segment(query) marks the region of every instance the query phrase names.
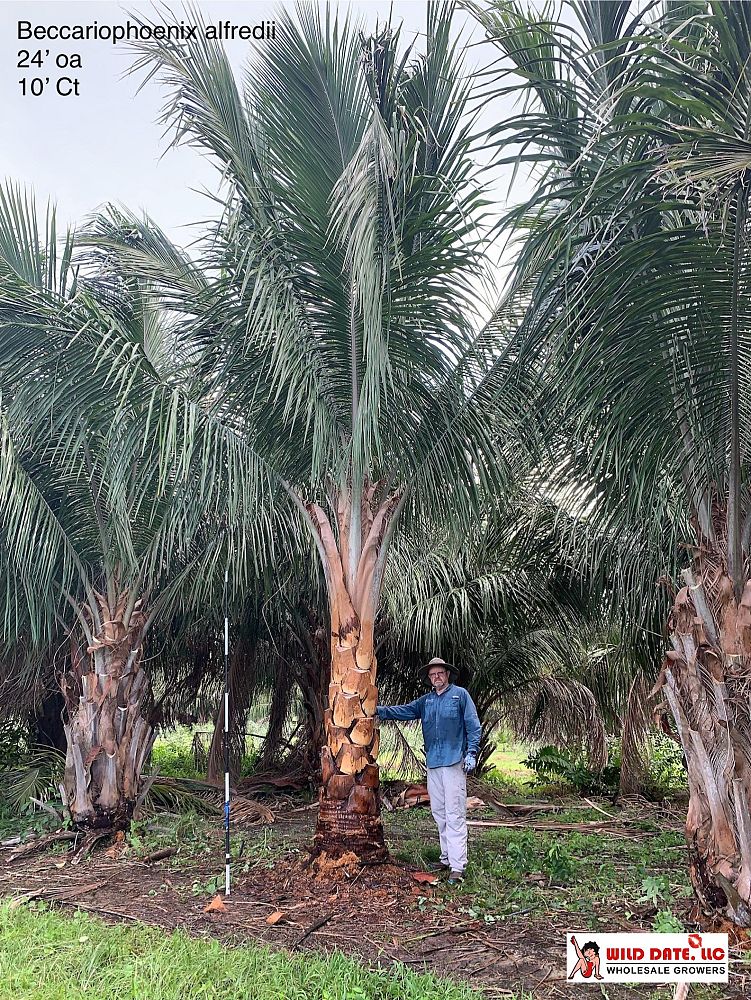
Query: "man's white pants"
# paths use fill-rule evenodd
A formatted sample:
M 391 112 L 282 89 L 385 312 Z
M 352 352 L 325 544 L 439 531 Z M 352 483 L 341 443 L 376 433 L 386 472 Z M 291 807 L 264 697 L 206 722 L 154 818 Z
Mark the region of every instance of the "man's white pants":
M 427 784 L 432 814 L 438 827 L 441 852 L 440 861 L 449 865 L 452 871 L 462 872 L 467 865 L 466 776 L 461 761 L 452 766 L 427 768 Z

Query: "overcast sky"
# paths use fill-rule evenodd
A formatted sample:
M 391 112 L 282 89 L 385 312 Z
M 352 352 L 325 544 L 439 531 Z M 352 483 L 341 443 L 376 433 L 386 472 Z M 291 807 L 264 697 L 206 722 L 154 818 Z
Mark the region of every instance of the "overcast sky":
M 216 189 L 217 173 L 197 151 L 185 148 L 167 151 L 157 120 L 163 96 L 158 85 L 151 83 L 138 92 L 138 79 L 124 75 L 134 56 L 125 45 L 103 41 L 18 41 L 18 21 L 31 21 L 34 27 L 80 24 L 125 24 L 128 10 L 155 16 L 153 4 L 136 3 L 6 0 L 0 4 L 0 176 L 12 178 L 32 187 L 40 203 L 50 198 L 57 202 L 60 219 L 68 223 L 80 220 L 104 202 L 117 201 L 134 210 L 145 209 L 178 243 L 187 244 L 193 238 L 189 223 L 203 220 L 212 209 L 206 198 L 199 193 L 201 188 Z M 407 38 L 425 32 L 427 0 L 353 0 L 339 5 L 351 8 L 368 26 L 387 18 L 392 7 L 394 21 L 403 20 Z M 263 0 L 203 0 L 198 5 L 206 23 L 228 20 L 235 24 L 254 24 L 273 18 L 280 4 Z M 42 96 L 22 96 L 19 80 L 38 76 L 52 80 Z M 237 41 L 226 46 L 234 66 L 238 71 L 248 58 L 249 46 L 266 44 Z M 58 76 L 78 77 L 80 96 L 61 97 L 53 91 Z M 50 52 L 43 67 L 18 68 L 20 50 Z M 82 69 L 56 69 L 54 59 L 59 54 L 80 54 Z M 471 64 L 489 59 L 485 52 L 475 47 L 470 56 Z M 167 4 L 180 17 L 190 20 L 180 3 Z

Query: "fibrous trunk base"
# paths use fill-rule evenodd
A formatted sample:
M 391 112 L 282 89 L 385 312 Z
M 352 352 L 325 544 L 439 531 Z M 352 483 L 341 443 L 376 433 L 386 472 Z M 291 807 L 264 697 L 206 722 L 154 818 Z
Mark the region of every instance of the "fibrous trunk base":
M 686 759 L 690 797 L 686 825 L 691 877 L 703 919 L 743 928 L 751 927 L 751 714 L 748 695 L 751 672 L 751 580 L 747 579 L 739 597 L 726 567 L 727 542 L 723 537 L 724 509 L 714 509 L 715 538 L 700 537 L 691 568 L 683 571 L 685 585 L 675 596 L 668 629 L 672 648 L 667 651 L 653 695 L 659 693 L 666 699 L 656 710 L 662 720 L 669 710 Z
M 149 679 L 142 667 L 144 614 L 136 608 L 125 626 L 123 615 L 129 597 L 125 591 L 111 608 L 103 594 L 98 596 L 103 624 L 84 653 L 71 636 L 71 667 L 60 679 L 70 721 L 65 727 L 67 746 L 63 791 L 74 827 L 86 831 L 110 832 L 125 829 L 132 817 L 142 786 L 142 771 L 150 753 L 154 735 L 145 711 L 150 695 Z
M 348 801 L 326 799 L 322 789 L 318 821 L 313 843 L 313 855 L 317 856 L 324 851 L 329 858 L 339 856 L 345 853 L 353 853 L 363 862 L 373 863 L 387 861 L 388 851 L 385 844 L 383 825 L 379 814 L 371 815 L 358 814 L 349 811 Z

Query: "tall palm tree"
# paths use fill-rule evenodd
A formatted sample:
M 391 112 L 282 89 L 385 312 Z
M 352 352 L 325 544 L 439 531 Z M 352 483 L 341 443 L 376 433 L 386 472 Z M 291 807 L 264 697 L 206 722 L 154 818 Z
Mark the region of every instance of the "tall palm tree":
M 751 668 L 751 499 L 748 486 L 750 437 L 746 412 L 751 375 L 747 198 L 751 164 L 751 14 L 747 3 L 671 3 L 633 17 L 628 3 L 569 3 L 566 17 L 528 12 L 515 3 L 495 3 L 475 8 L 489 36 L 524 81 L 513 85 L 529 99 L 528 115 L 503 122 L 495 132 L 496 141 L 522 143 L 522 155 L 538 167 L 534 197 L 513 216 L 525 235 L 512 292 L 528 295 L 528 307 L 519 332 L 520 353 L 540 370 L 540 405 L 548 415 L 558 496 L 578 508 L 601 537 L 600 553 L 609 555 L 612 587 L 627 607 L 631 626 L 644 627 L 658 576 L 681 577 L 667 624 L 669 644 L 654 692 L 670 714 L 688 764 L 690 802 L 686 827 L 693 883 L 705 912 L 744 926 L 751 924 L 751 716 L 747 694 Z M 624 537 L 640 538 L 645 557 L 639 567 L 613 558 Z
M 507 466 L 498 443 L 503 416 L 476 382 L 479 355 L 473 344 L 479 283 L 483 202 L 468 149 L 468 81 L 450 31 L 451 6 L 429 5 L 425 54 L 417 55 L 388 24 L 366 38 L 351 21 L 313 5 L 299 5 L 295 16 L 285 11 L 277 16 L 277 42 L 255 55 L 240 91 L 222 47 L 206 39 L 144 46 L 134 69 L 155 77 L 170 91 L 162 119 L 175 138 L 208 154 L 223 178 L 220 218 L 200 252 L 207 287 L 194 295 L 148 240 L 124 241 L 116 226 L 99 241 L 125 267 L 156 283 L 200 349 L 194 367 L 211 414 L 245 441 L 309 531 L 325 574 L 330 615 L 331 669 L 316 846 L 385 856 L 378 789 L 377 690 L 373 630 L 389 549 L 397 522 L 428 513 L 446 523 L 466 521 L 478 507 L 481 486 L 502 478 Z

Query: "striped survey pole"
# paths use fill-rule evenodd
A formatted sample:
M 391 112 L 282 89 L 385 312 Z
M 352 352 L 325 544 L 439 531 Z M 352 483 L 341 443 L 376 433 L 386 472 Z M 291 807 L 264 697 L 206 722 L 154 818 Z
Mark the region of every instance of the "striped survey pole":
M 230 772 L 229 721 L 229 624 L 227 591 L 228 587 L 228 566 L 225 570 L 224 605 L 224 759 L 225 781 L 224 819 L 225 839 L 225 896 L 230 895 L 230 865 L 231 861 L 230 844 Z

